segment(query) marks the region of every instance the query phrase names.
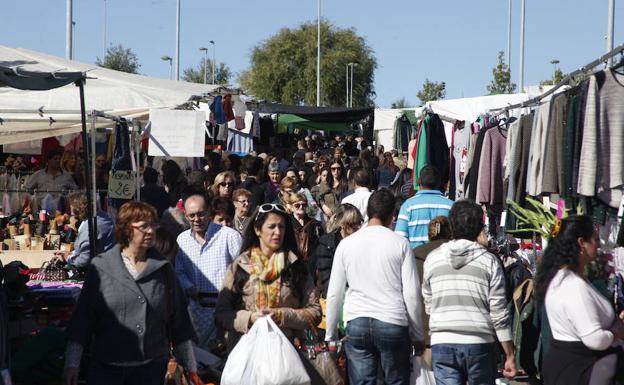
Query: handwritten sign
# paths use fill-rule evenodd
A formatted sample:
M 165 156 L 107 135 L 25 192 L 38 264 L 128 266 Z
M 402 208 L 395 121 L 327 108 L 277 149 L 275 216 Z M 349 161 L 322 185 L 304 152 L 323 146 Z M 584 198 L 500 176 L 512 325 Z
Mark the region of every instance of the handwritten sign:
M 155 109 L 150 109 L 150 119 L 151 125 L 149 139 L 148 155 L 153 156 L 188 157 L 202 157 L 204 154 L 205 136 L 205 125 L 206 115 L 205 111 L 181 110 Z
M 128 199 L 132 199 L 135 193 L 136 188 L 135 181 L 135 171 L 111 171 L 109 175 L 108 194 L 109 198 Z

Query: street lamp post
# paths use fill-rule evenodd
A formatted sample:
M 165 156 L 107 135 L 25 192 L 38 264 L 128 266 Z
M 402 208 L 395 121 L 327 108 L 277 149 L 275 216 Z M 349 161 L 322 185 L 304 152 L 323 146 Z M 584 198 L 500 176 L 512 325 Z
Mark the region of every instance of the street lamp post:
M 199 50 L 204 52 L 204 72 L 203 81 L 205 85 L 207 82 L 207 56 L 208 48 L 202 47 Z
M 525 0 L 521 0 L 521 11 L 520 34 L 520 54 L 519 77 L 519 93 L 523 93 L 524 85 L 524 54 L 525 32 Z
M 350 93 L 349 100 L 349 107 L 353 108 L 353 83 L 354 71 L 354 67 L 358 65 L 358 63 L 351 62 L 347 65 L 351 67 L 350 78 L 350 88 L 349 95 Z
M 103 57 L 104 59 L 106 55 L 107 45 L 107 5 L 106 0 L 103 0 L 104 6 L 104 10 L 103 17 L 104 15 L 103 30 L 103 44 L 104 42 L 103 49 Z
M 172 57 L 166 55 L 161 57 L 161 60 L 165 61 L 169 61 L 169 79 L 172 80 L 172 73 L 173 61 Z
M 176 39 L 175 56 L 176 60 L 175 79 L 179 81 L 180 61 L 180 26 L 181 0 L 177 0 L 176 3 Z
M 346 66 L 346 83 L 345 81 L 346 87 L 346 107 L 349 107 L 349 68 L 350 64 L 348 63 Z
M 71 60 L 73 59 L 72 45 L 73 39 L 73 0 L 67 0 L 66 3 L 66 42 L 65 47 L 66 59 Z
M 508 21 L 507 42 L 507 62 L 510 73 L 511 71 L 511 38 L 512 32 L 511 34 L 512 14 L 512 0 L 509 0 L 508 13 Z
M 321 43 L 320 39 L 321 19 L 321 0 L 318 0 L 317 28 L 317 78 L 316 101 L 316 105 L 320 107 L 320 59 L 321 51 L 320 47 Z
M 212 83 L 213 85 L 216 84 L 215 79 L 216 59 L 215 58 L 216 44 L 214 40 L 211 40 L 208 42 L 212 45 L 213 49 L 212 71 Z
M 607 46 L 606 48 L 607 52 L 613 51 L 614 45 L 614 24 L 615 4 L 615 0 L 609 0 L 608 5 L 608 21 L 607 42 Z M 613 62 L 613 57 L 610 57 L 607 62 L 607 66 L 611 66 Z

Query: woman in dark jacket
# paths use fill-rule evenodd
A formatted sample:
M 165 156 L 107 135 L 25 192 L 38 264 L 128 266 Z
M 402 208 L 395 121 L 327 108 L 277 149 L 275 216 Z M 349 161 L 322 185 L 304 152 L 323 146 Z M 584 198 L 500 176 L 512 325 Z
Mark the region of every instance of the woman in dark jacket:
M 334 255 L 337 247 L 341 240 L 352 234 L 360 228 L 363 222 L 362 216 L 358 208 L 352 205 L 347 203 L 339 206 L 327 224 L 327 234 L 321 236 L 312 254 L 309 264 L 310 271 L 314 273 L 315 283 L 321 293 L 321 298 L 326 298 Z
M 300 255 L 304 262 L 308 262 L 313 251 L 318 243 L 320 237 L 324 232 L 320 222 L 308 215 L 308 200 L 303 192 L 289 194 L 287 208 L 291 215 L 291 220 L 296 236 Z
M 83 350 L 88 346 L 91 354 L 87 380 L 90 385 L 161 385 L 167 368 L 169 345 L 174 345 L 178 356 L 192 375 L 193 381 L 197 384 L 196 365 L 191 342 L 195 336 L 187 310 L 187 300 L 179 284 L 171 264 L 154 247 L 155 231 L 158 227 L 156 210 L 151 206 L 142 202 L 130 201 L 121 206 L 116 217 L 115 233 L 119 245 L 93 259 L 76 307 L 67 330 L 68 341 L 63 384 L 76 385 Z

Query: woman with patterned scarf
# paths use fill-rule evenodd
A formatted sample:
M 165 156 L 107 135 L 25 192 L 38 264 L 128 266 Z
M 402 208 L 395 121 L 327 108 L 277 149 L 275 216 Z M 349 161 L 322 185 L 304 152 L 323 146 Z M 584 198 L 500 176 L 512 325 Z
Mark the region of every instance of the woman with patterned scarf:
M 297 254 L 297 245 L 293 227 L 288 214 L 282 205 L 269 203 L 258 207 L 253 216 L 253 226 L 248 226 L 244 239 L 242 254 L 235 259 L 229 267 L 223 282 L 223 288 L 220 292 L 215 311 L 215 322 L 227 332 L 227 344 L 228 352 L 232 350 L 242 335 L 247 332 L 258 318 L 269 315 L 291 340 L 297 337 L 303 339 L 304 330 L 319 324 L 321 317 L 321 310 L 318 293 L 305 264 Z

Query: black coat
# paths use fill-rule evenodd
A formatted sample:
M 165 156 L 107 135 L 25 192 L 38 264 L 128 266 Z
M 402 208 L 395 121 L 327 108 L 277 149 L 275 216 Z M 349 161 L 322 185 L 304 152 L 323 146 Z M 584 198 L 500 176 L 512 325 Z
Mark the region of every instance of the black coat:
M 309 264 L 310 270 L 314 275 L 315 282 L 321 293 L 322 298 L 326 298 L 330 278 L 334 255 L 337 247 L 342 238 L 339 230 L 334 231 L 334 232 L 323 235 L 319 238 L 318 243 L 312 254 Z
M 84 347 L 90 346 L 93 357 L 97 361 L 110 364 L 115 363 L 140 362 L 167 357 L 169 341 L 167 330 L 167 325 L 171 330 L 171 338 L 174 345 L 194 339 L 195 335 L 187 309 L 188 301 L 181 288 L 171 264 L 154 249 L 150 249 L 145 267 L 136 280 L 130 274 L 123 263 L 119 245 L 110 250 L 93 258 L 77 304 L 67 329 L 68 340 L 78 343 Z
M 239 187 L 247 190 L 251 192 L 251 197 L 250 201 L 251 205 L 251 210 L 255 209 L 255 207 L 259 206 L 265 202 L 265 191 L 263 185 L 258 183 L 256 179 L 247 177 L 245 181 Z

